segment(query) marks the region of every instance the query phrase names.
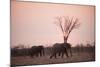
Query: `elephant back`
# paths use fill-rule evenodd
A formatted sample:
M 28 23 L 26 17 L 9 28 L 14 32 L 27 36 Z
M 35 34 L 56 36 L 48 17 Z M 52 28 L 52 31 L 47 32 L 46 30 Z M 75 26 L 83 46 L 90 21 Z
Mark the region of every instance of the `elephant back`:
M 63 46 L 68 49 L 71 48 L 71 44 L 69 43 L 64 43 Z

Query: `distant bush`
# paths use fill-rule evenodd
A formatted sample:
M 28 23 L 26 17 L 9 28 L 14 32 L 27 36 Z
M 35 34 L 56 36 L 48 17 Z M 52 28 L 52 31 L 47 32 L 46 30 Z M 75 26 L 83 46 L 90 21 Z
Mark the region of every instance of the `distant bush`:
M 74 53 L 87 52 L 95 52 L 95 46 L 87 45 L 89 46 L 78 45 L 76 46 L 71 48 L 73 54 Z M 28 56 L 29 54 L 29 52 L 30 48 L 19 48 L 21 49 L 17 48 L 11 48 L 11 56 Z M 45 46 L 44 51 L 46 55 L 50 55 L 52 52 L 52 47 L 46 47 Z

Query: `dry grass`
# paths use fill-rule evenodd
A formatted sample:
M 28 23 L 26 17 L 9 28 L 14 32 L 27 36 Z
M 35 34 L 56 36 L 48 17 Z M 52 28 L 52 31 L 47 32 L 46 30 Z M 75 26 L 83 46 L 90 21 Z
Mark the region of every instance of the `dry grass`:
M 15 57 L 11 57 L 11 65 L 15 65 L 13 66 L 18 65 L 34 65 L 47 64 L 51 64 L 62 63 L 66 63 L 79 62 L 84 62 L 91 61 L 95 61 L 95 53 L 81 52 L 83 53 L 73 53 L 73 56 L 72 57 L 68 57 L 64 56 L 64 58 L 62 58 L 59 56 L 58 55 L 56 59 L 54 58 L 50 59 L 49 57 L 51 56 L 47 55 L 40 57 L 36 57 L 32 58 L 28 56 L 21 56 Z

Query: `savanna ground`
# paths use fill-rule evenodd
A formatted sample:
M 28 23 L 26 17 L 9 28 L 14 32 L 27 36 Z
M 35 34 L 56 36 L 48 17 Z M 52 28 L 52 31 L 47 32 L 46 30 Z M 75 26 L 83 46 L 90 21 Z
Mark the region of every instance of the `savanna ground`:
M 95 52 L 94 48 L 91 52 L 91 49 L 90 51 L 86 51 L 89 50 L 87 49 L 84 51 L 79 51 L 77 52 L 73 50 L 72 53 L 73 56 L 71 57 L 69 52 L 68 55 L 69 53 L 69 57 L 66 57 L 65 54 L 63 58 L 60 57 L 62 56 L 57 56 L 57 58 L 54 58 L 54 56 L 51 60 L 50 58 L 50 54 L 46 54 L 45 56 L 37 57 L 33 57 L 33 58 L 29 56 L 12 56 L 11 59 L 11 65 L 13 66 L 15 66 L 18 65 L 16 66 L 23 65 L 21 66 L 26 65 L 35 65 L 48 64 L 52 64 L 65 63 L 69 63 L 78 62 L 82 62 L 95 61 Z

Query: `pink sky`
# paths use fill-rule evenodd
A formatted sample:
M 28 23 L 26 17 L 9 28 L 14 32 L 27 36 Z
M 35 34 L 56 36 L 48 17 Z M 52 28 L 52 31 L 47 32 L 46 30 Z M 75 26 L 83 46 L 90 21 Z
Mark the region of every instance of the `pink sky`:
M 87 44 L 85 43 L 90 42 L 94 42 L 95 34 L 94 26 L 95 22 L 95 7 L 93 6 L 89 6 L 75 5 L 59 4 L 43 3 L 26 2 L 20 2 L 12 1 L 11 4 L 11 46 L 20 45 L 18 44 L 23 44 L 27 46 L 27 45 L 31 46 L 32 45 L 42 45 L 46 46 L 51 45 L 55 43 L 63 42 L 62 31 L 61 33 L 60 27 L 59 29 L 55 23 L 54 25 L 55 19 L 56 21 L 55 17 L 58 16 L 69 16 L 71 18 L 73 17 L 78 18 L 81 25 L 78 29 L 74 29 L 71 33 L 69 37 L 68 42 L 70 42 L 73 46 L 79 43 Z

